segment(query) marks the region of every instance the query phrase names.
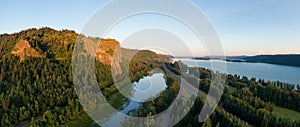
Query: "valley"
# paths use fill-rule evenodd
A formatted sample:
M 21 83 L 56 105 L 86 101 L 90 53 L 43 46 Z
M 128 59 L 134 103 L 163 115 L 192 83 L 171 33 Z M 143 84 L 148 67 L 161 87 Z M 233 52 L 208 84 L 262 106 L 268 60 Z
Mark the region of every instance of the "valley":
M 171 105 L 181 105 L 185 115 L 181 121 L 174 126 L 178 127 L 185 126 L 271 126 L 275 127 L 288 126 L 300 126 L 299 111 L 300 113 L 300 93 L 296 85 L 279 81 L 270 81 L 261 79 L 254 77 L 249 78 L 243 75 L 227 74 L 199 66 L 191 66 L 183 61 L 178 60 L 172 62 L 172 59 L 166 55 L 161 55 L 149 50 L 140 50 L 123 48 L 121 44 L 116 40 L 112 39 L 104 39 L 93 37 L 88 37 L 76 33 L 70 30 L 56 30 L 46 27 L 38 29 L 32 28 L 17 33 L 0 35 L 0 100 L 0 126 L 30 126 L 34 127 L 41 126 L 97 126 L 91 118 L 87 115 L 86 111 L 81 105 L 76 92 L 74 89 L 72 66 L 75 43 L 79 41 L 84 51 L 76 54 L 83 58 L 90 57 L 95 58 L 95 72 L 97 79 L 99 89 L 111 105 L 120 111 L 126 108 L 125 114 L 138 117 L 144 117 L 158 114 L 166 110 Z M 132 92 L 134 83 L 144 82 L 145 78 L 160 76 L 152 72 L 155 69 L 159 69 L 165 82 L 163 89 L 157 89 L 147 94 L 156 97 L 149 101 L 141 103 L 128 111 L 125 105 L 129 105 L 131 101 L 120 93 L 119 89 L 126 89 L 127 92 Z M 207 95 L 211 87 L 211 77 L 216 74 L 226 79 L 223 94 L 220 98 L 220 102 L 215 106 L 210 105 L 204 108 L 214 109 L 211 115 L 203 122 L 199 122 L 199 114 L 204 106 Z M 180 114 L 179 110 L 173 110 L 170 114 L 169 118 L 173 117 L 179 120 Z M 144 123 L 138 123 L 146 126 L 161 126 L 156 122 L 150 122 Z M 123 126 L 135 126 L 125 120 L 120 123 Z M 135 84 L 137 88 L 144 89 L 148 89 L 145 84 L 141 85 Z M 187 97 L 174 102 L 178 97 L 179 93 Z M 167 120 L 158 122 L 166 126 L 170 124 Z M 194 97 L 195 101 L 193 106 L 188 103 Z M 162 85 L 160 82 L 154 85 Z M 136 96 L 142 97 L 141 93 Z M 88 85 L 89 82 L 82 82 Z M 217 90 L 213 92 L 222 92 Z

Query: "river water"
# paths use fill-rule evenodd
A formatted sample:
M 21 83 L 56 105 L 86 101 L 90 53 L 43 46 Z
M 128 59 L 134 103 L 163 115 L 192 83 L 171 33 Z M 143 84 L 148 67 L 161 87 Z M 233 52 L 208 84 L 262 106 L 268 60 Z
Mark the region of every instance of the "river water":
M 189 66 L 196 66 L 201 67 L 212 70 L 222 72 L 222 71 L 211 67 L 211 63 L 213 63 L 217 65 L 220 64 L 225 63 L 227 69 L 225 73 L 224 71 L 223 73 L 232 74 L 236 74 L 241 76 L 245 76 L 249 78 L 255 77 L 257 79 L 261 78 L 261 79 L 273 81 L 279 81 L 294 84 L 300 84 L 300 67 L 296 67 L 279 65 L 262 63 L 258 63 L 240 62 L 227 62 L 219 60 L 197 60 L 186 58 L 182 58 L 178 59 L 174 59 L 175 61 L 180 60 L 185 64 Z
M 149 76 L 145 76 L 137 82 L 134 82 L 132 85 L 133 88 L 132 97 L 129 102 L 128 102 L 123 105 L 123 109 L 120 111 L 118 112 L 127 115 L 128 115 L 130 111 L 138 109 L 142 104 L 144 102 L 153 99 L 161 92 L 167 88 L 166 81 L 163 73 L 154 73 L 153 75 Z M 122 122 L 127 119 L 126 118 L 126 117 L 117 113 L 117 114 L 112 115 L 102 126 L 109 126 L 116 127 L 121 126 Z M 143 102 L 132 101 L 135 99 L 142 100 Z

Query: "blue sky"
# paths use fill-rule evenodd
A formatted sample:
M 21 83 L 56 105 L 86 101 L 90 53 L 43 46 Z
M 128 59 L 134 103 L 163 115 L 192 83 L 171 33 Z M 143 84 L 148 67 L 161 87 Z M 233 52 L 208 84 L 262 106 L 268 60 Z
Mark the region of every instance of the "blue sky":
M 296 0 L 269 0 L 267 1 L 257 0 L 192 0 L 208 17 L 216 29 L 220 37 L 226 55 L 250 55 L 265 54 L 296 53 L 300 54 L 300 7 L 300 1 Z M 11 33 L 34 27 L 37 28 L 47 26 L 57 29 L 72 29 L 79 33 L 91 16 L 101 7 L 109 1 L 105 0 L 74 0 L 64 1 L 54 0 L 50 1 L 30 0 L 23 1 L 11 0 L 3 0 L 0 5 L 0 14 L 1 18 L 0 25 L 0 33 Z M 117 35 L 112 34 L 110 37 L 119 39 Z M 203 51 L 196 55 L 206 55 Z

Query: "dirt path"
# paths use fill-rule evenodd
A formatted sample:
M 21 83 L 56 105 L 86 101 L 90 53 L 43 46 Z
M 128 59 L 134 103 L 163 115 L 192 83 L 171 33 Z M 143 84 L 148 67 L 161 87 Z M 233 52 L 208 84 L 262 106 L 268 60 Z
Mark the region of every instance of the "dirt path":
M 26 120 L 16 125 L 16 127 L 25 127 L 31 124 L 31 118 L 30 120 Z M 43 116 L 42 115 L 34 118 L 37 123 L 39 121 L 42 120 Z

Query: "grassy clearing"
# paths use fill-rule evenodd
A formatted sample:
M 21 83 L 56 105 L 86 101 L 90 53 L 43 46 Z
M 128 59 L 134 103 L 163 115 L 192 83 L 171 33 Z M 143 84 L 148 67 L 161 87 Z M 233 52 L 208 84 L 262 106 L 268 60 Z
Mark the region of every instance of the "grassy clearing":
M 99 125 L 97 124 L 92 124 L 95 122 L 85 113 L 83 114 L 75 119 L 76 120 L 70 121 L 69 121 L 63 125 L 61 126 L 64 127 L 99 127 Z
M 300 120 L 300 114 L 299 112 L 284 108 L 283 107 L 275 106 L 274 111 L 273 111 L 276 116 L 280 118 L 286 118 L 292 120 Z

